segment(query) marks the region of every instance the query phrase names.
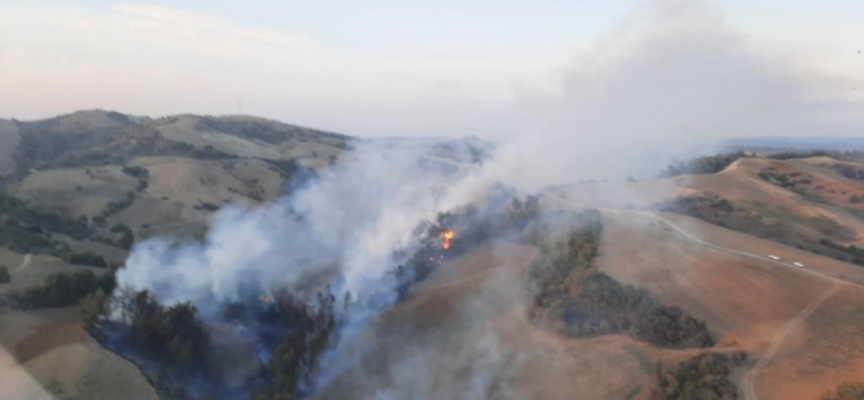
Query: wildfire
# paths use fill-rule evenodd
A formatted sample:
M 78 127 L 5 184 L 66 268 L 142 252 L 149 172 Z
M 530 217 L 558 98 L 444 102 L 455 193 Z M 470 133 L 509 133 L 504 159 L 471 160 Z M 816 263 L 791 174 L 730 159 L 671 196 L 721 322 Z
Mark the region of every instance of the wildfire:
M 443 232 L 440 236 L 440 237 L 442 241 L 441 245 L 445 250 L 449 248 L 451 244 L 451 240 L 456 237 L 455 236 L 455 232 L 451 230 L 450 230 Z
M 262 295 L 262 296 L 259 297 L 261 301 L 263 304 L 268 305 L 272 303 L 273 301 L 273 299 L 267 296 Z

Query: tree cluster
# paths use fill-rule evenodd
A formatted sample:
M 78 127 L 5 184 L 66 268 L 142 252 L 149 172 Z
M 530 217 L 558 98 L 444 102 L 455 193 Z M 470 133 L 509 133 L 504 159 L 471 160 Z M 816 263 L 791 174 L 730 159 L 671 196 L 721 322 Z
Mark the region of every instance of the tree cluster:
M 68 306 L 76 304 L 86 296 L 99 290 L 110 293 L 116 285 L 113 274 L 107 273 L 98 275 L 89 270 L 82 270 L 71 273 L 65 272 L 53 274 L 46 277 L 42 285 L 33 286 L 22 291 L 14 291 L 9 294 L 9 298 L 21 308 L 26 309 L 60 307 Z
M 100 217 L 107 218 L 131 206 L 135 199 L 135 192 L 129 191 L 124 199 L 119 201 L 112 201 L 106 204 L 105 208 L 102 213 Z
M 826 238 L 824 238 L 819 240 L 819 244 L 833 250 L 843 253 L 844 257 L 834 257 L 859 265 L 864 266 L 864 248 L 860 248 L 854 245 L 844 246 Z
M 137 192 L 141 192 L 145 191 L 149 184 L 149 172 L 147 169 L 140 166 L 123 166 L 122 172 L 137 179 L 139 183 L 136 189 Z
M 329 347 L 336 333 L 337 323 L 334 309 L 335 297 L 331 294 L 318 294 L 318 303 L 314 308 L 285 293 L 275 297 L 275 306 L 278 311 L 283 324 L 291 329 L 275 350 L 267 366 L 264 384 L 257 387 L 251 392 L 249 398 L 253 400 L 289 400 L 302 397 L 301 389 L 302 383 L 309 383 L 317 371 L 319 359 Z
M 723 354 L 703 353 L 670 369 L 664 369 L 659 364 L 656 370 L 656 386 L 651 400 L 689 400 L 693 399 L 708 400 L 733 400 L 738 399 L 738 393 L 735 384 L 730 380 L 731 366 L 732 361 L 729 356 Z
M 802 177 L 802 174 L 797 172 L 787 173 L 782 173 L 773 168 L 767 168 L 758 173 L 758 176 L 762 179 L 772 184 L 794 191 L 799 192 L 802 190 L 796 185 L 808 185 L 812 184 L 812 178 L 808 177 Z
M 164 362 L 170 366 L 184 370 L 195 370 L 203 366 L 209 341 L 209 335 L 199 315 L 197 308 L 187 302 L 168 307 L 162 305 L 147 290 L 136 292 L 122 292 L 118 303 L 119 311 L 129 324 L 129 341 L 140 353 Z M 92 299 L 94 309 L 98 305 L 98 298 Z
M 715 173 L 721 171 L 734 162 L 741 158 L 747 157 L 746 152 L 740 151 L 732 153 L 709 156 L 703 156 L 691 160 L 679 162 L 671 164 L 663 171 L 658 176 L 662 178 L 691 174 L 706 174 Z
M 824 395 L 820 400 L 864 400 L 864 384 L 857 384 L 843 383 L 836 388 L 834 392 Z
M 69 256 L 68 260 L 71 264 L 82 265 L 97 267 L 106 267 L 107 263 L 102 256 L 91 252 L 85 252 L 83 253 L 75 253 Z
M 7 195 L 0 195 L 0 245 L 16 252 L 23 253 L 43 253 L 55 255 L 62 255 L 69 252 L 68 246 L 51 238 L 52 233 L 61 233 L 77 240 L 85 239 L 92 234 L 85 219 L 69 219 L 56 214 L 34 210 L 18 199 Z
M 580 216 L 581 223 L 572 229 L 565 240 L 542 245 L 543 254 L 532 266 L 530 274 L 534 292 L 534 305 L 530 314 L 536 322 L 552 324 L 563 334 L 574 337 L 592 337 L 616 333 L 627 333 L 639 339 L 657 346 L 670 348 L 711 347 L 715 342 L 705 324 L 687 315 L 679 308 L 662 305 L 647 292 L 628 285 L 622 285 L 593 267 L 593 260 L 598 256 L 602 225 L 599 214 L 595 211 L 587 211 Z

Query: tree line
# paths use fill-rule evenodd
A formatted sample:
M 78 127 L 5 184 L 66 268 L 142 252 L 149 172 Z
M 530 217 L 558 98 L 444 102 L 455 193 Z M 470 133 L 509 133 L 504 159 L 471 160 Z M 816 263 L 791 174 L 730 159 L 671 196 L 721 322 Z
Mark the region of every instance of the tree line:
M 577 215 L 576 219 L 580 222 L 572 228 L 563 241 L 541 242 L 541 254 L 531 267 L 530 281 L 533 298 L 531 317 L 536 323 L 549 324 L 566 336 L 585 338 L 617 333 L 626 333 L 638 339 L 660 347 L 672 348 L 709 347 L 714 345 L 715 341 L 704 323 L 685 314 L 681 309 L 660 304 L 648 291 L 619 283 L 596 268 L 593 263 L 599 254 L 599 246 L 602 233 L 602 222 L 600 213 L 595 210 L 588 210 Z

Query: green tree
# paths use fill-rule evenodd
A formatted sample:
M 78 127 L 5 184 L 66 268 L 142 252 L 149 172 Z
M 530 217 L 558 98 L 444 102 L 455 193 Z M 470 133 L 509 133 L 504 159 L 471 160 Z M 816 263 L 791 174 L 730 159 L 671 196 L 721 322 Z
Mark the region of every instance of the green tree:
M 837 387 L 836 392 L 825 395 L 820 400 L 864 400 L 864 384 L 854 384 L 844 383 Z
M 98 321 L 99 317 L 106 312 L 107 302 L 109 297 L 107 293 L 101 289 L 96 290 L 98 291 L 89 294 L 80 301 L 79 306 L 79 311 L 82 323 L 85 329 L 93 329 Z

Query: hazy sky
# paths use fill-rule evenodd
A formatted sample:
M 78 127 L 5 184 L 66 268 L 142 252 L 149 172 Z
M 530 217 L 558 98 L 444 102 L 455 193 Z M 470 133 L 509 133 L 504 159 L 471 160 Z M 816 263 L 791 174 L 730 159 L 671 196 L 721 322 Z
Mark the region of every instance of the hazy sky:
M 589 81 L 597 73 L 604 86 L 593 92 L 604 92 L 622 81 L 608 71 L 626 71 L 639 66 L 638 62 L 661 63 L 665 79 L 676 80 L 676 74 L 666 74 L 691 56 L 666 59 L 666 55 L 630 57 L 645 48 L 645 38 L 664 29 L 665 19 L 649 16 L 657 10 L 687 9 L 698 2 L 683 0 L 636 1 L 632 0 L 577 1 L 552 0 L 316 1 L 283 0 L 218 2 L 198 0 L 122 3 L 104 0 L 77 0 L 73 2 L 0 0 L 0 118 L 30 119 L 94 107 L 155 116 L 186 112 L 210 114 L 241 113 L 259 115 L 294 123 L 362 135 L 479 135 L 531 124 L 531 117 L 512 121 L 513 110 L 540 96 L 548 99 L 571 91 L 574 71 L 580 71 L 576 81 Z M 864 95 L 864 54 L 864 1 L 718 0 L 699 4 L 700 13 L 687 23 L 735 36 L 735 48 L 710 40 L 692 56 L 694 60 L 711 54 L 715 45 L 727 60 L 745 52 L 767 71 L 775 66 L 802 79 L 810 100 L 859 105 Z M 694 68 L 711 69 L 713 65 L 694 63 Z M 754 97 L 746 91 L 729 96 Z M 726 90 L 719 83 L 708 90 Z

